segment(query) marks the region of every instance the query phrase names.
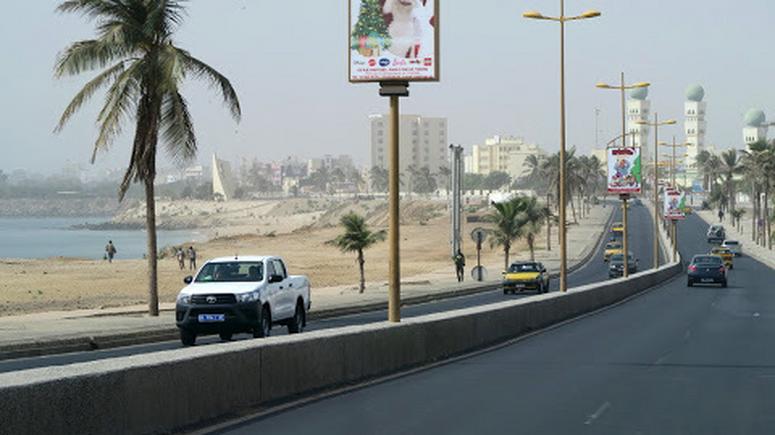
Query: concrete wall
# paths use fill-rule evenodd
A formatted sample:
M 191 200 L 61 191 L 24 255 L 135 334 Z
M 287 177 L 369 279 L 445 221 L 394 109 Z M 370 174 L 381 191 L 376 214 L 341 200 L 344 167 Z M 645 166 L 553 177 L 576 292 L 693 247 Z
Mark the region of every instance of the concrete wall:
M 334 329 L 260 340 L 248 340 L 216 346 L 197 347 L 65 366 L 0 374 L 0 434 L 21 434 L 46 433 L 115 434 L 159 433 L 231 416 L 240 411 L 345 384 L 361 381 L 471 351 L 607 306 L 670 279 L 681 271 L 680 264 L 670 264 L 652 272 L 643 272 L 621 279 L 575 288 L 565 294 L 553 293 L 409 319 L 395 326 L 387 322 Z

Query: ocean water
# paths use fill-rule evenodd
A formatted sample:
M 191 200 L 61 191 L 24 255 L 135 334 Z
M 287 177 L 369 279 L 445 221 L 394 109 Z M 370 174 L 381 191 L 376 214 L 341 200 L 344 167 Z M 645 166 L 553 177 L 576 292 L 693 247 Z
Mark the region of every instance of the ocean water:
M 105 245 L 112 240 L 118 252 L 115 259 L 141 259 L 146 251 L 146 232 L 142 230 L 101 230 L 69 229 L 73 226 L 86 223 L 96 224 L 106 221 L 110 218 L 0 218 L 0 258 L 27 258 L 72 257 L 92 259 L 103 259 Z M 193 241 L 204 241 L 204 235 L 190 230 L 174 231 L 158 231 L 158 248 Z

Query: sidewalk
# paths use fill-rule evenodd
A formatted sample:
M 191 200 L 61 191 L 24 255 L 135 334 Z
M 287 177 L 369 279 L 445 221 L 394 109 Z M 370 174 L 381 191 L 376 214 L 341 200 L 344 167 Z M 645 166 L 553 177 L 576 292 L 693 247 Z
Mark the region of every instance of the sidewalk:
M 165 303 L 160 306 L 162 311 L 159 317 L 151 317 L 145 314 L 146 306 L 136 306 L 117 308 L 38 313 L 15 316 L 0 317 L 0 359 L 112 347 L 174 339 L 177 335 L 174 318 L 174 303 Z M 464 283 L 456 283 L 452 267 L 402 279 L 401 297 L 404 303 L 415 303 L 489 290 L 498 285 L 503 265 L 501 256 L 500 261 L 483 264 L 488 270 L 487 280 L 482 283 L 472 282 L 469 275 Z M 352 286 L 342 286 L 312 289 L 312 302 L 311 319 L 379 309 L 387 303 L 387 281 L 371 283 L 363 294 L 359 294 Z M 568 261 L 571 268 L 581 266 L 593 254 L 614 208 L 597 206 L 592 209 L 591 214 L 578 224 L 569 226 L 568 237 Z M 557 235 L 554 228 L 553 235 L 553 251 L 536 250 L 536 261 L 541 261 L 553 273 L 559 270 L 559 263 L 556 239 Z M 512 253 L 511 261 L 529 259 L 529 252 Z M 470 270 L 476 263 L 476 258 L 468 257 L 466 269 Z
M 771 268 L 775 268 L 775 252 L 756 244 L 751 239 L 750 233 L 746 234 L 737 230 L 728 220 L 722 224 L 726 230 L 727 239 L 737 240 L 742 244 L 743 254 L 752 257 L 765 264 Z M 718 223 L 718 219 L 713 210 L 703 210 L 701 211 L 695 211 L 697 215 L 708 224 Z

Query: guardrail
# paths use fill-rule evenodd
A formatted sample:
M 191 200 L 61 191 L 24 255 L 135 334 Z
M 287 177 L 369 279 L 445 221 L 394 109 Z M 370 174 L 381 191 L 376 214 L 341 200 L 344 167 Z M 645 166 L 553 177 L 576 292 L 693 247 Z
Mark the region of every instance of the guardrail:
M 191 348 L 77 364 L 0 374 L 0 434 L 55 433 L 129 434 L 166 432 L 235 415 L 259 406 L 367 380 L 463 354 L 590 312 L 623 300 L 669 279 L 682 271 L 679 263 L 671 263 L 658 269 L 639 273 L 623 278 L 575 288 L 566 293 L 552 293 L 488 305 L 413 318 L 398 324 L 380 323 L 318 331 L 296 335 Z

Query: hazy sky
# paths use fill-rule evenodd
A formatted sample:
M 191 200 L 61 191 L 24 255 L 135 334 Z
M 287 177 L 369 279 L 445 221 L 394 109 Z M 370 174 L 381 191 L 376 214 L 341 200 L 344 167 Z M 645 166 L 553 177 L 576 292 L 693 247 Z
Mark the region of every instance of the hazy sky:
M 196 81 L 186 88 L 200 143 L 200 160 L 207 161 L 214 150 L 230 160 L 243 155 L 269 161 L 294 154 L 304 158 L 329 153 L 348 153 L 364 164 L 368 158 L 368 114 L 385 112 L 388 102 L 378 96 L 378 84 L 349 84 L 347 80 L 347 2 L 343 0 L 197 0 L 190 2 L 188 18 L 177 34 L 177 43 L 230 77 L 243 105 L 243 123 L 235 125 L 215 94 Z M 594 108 L 600 108 L 601 143 L 619 132 L 619 101 L 615 92 L 595 90 L 597 81 L 616 81 L 622 69 L 630 81 L 650 81 L 652 107 L 664 117 L 681 117 L 686 86 L 695 82 L 704 85 L 708 104 L 708 140 L 721 148 L 741 145 L 742 114 L 750 107 L 759 107 L 774 118 L 775 87 L 772 82 L 775 63 L 768 31 L 775 19 L 773 0 L 651 0 L 565 0 L 569 15 L 590 8 L 602 10 L 602 18 L 568 24 L 568 141 L 585 151 L 595 144 Z M 411 98 L 402 100 L 402 112 L 449 118 L 449 140 L 469 146 L 492 134 L 514 134 L 553 150 L 558 144 L 558 64 L 559 30 L 554 23 L 526 20 L 520 14 L 529 8 L 556 15 L 558 0 L 442 0 L 441 16 L 442 82 L 411 85 Z M 87 163 L 96 133 L 94 122 L 103 96 L 96 97 L 59 136 L 51 133 L 62 110 L 91 74 L 56 82 L 51 76 L 56 54 L 71 41 L 92 37 L 93 26 L 78 16 L 54 14 L 55 0 L 5 1 L 0 47 L 4 57 L 0 75 L 0 169 L 7 171 L 19 168 L 49 172 L 68 162 Z M 129 156 L 129 137 L 124 137 L 107 153 L 99 154 L 97 168 L 122 167 Z M 662 130 L 661 136 L 681 135 L 681 126 Z M 159 166 L 168 166 L 165 155 Z

